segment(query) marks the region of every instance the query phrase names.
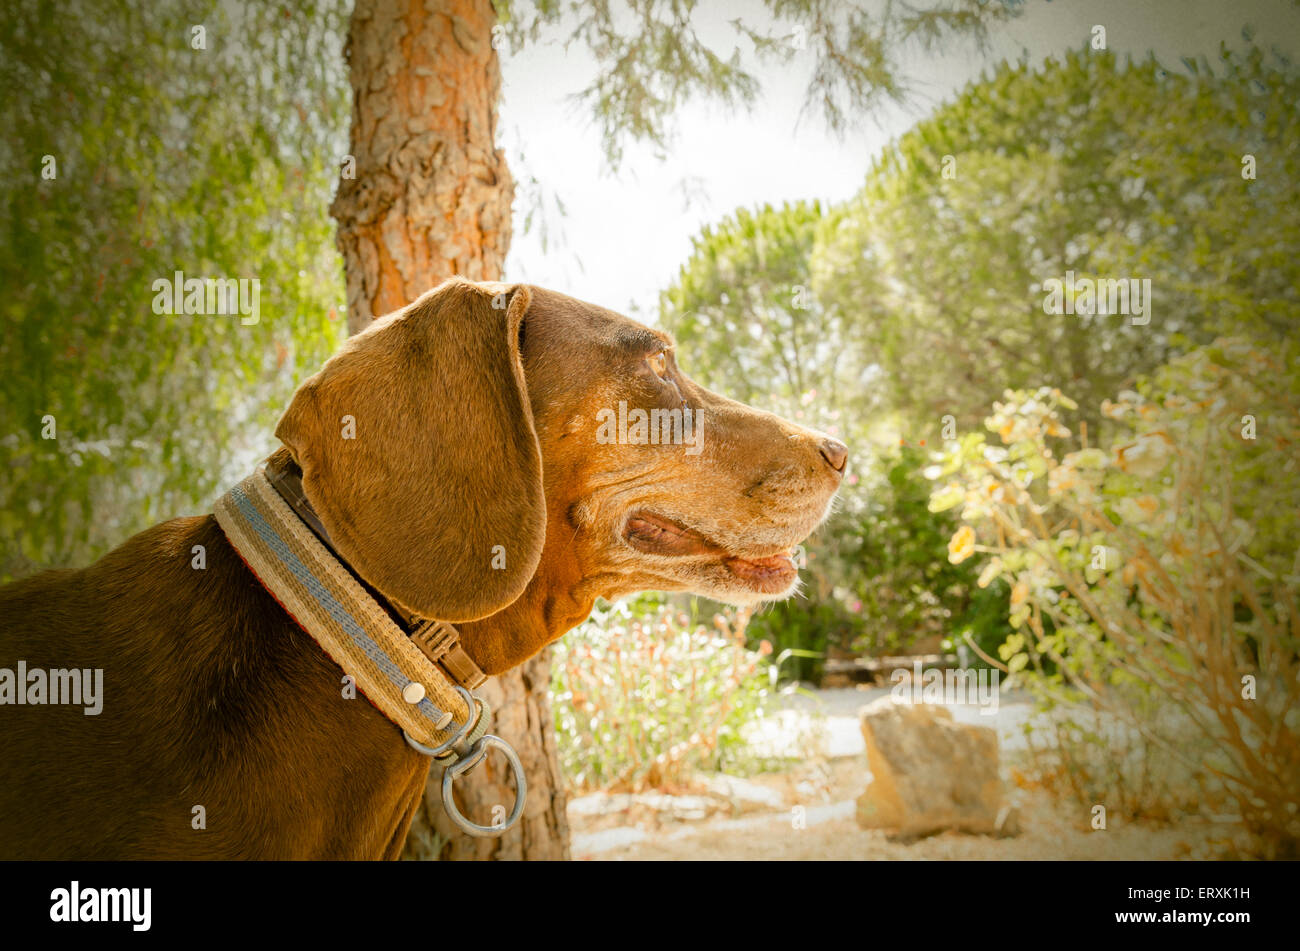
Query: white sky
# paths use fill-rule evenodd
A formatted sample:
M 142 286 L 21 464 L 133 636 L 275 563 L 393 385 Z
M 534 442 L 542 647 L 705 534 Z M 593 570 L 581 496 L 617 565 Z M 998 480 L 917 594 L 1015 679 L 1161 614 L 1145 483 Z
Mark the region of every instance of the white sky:
M 1288 0 L 1027 0 L 1024 14 L 994 36 L 987 56 L 981 58 L 967 44 L 949 44 L 938 57 L 911 56 L 904 71 L 921 95 L 907 111 L 892 109 L 860 122 L 840 140 L 827 134 L 818 114 L 799 119 L 811 60 L 796 58 L 788 65 L 761 67 L 750 56 L 745 64 L 761 83 L 760 97 L 751 113 L 733 113 L 711 102 L 694 100 L 679 112 L 667 157 L 661 161 L 648 146 L 627 144 L 618 174 L 605 167 L 595 122 L 566 98 L 588 84 L 596 71 L 593 60 L 576 44 L 567 53 L 556 39 L 515 50 L 502 49 L 503 85 L 501 116 L 502 140 L 517 181 L 516 228 L 505 276 L 508 280 L 534 282 L 654 323 L 659 291 L 669 285 L 688 256 L 692 235 L 737 207 L 799 199 L 844 200 L 859 189 L 872 157 L 888 142 L 997 62 L 1027 53 L 1035 60 L 1085 44 L 1095 23 L 1106 26 L 1108 48 L 1139 58 L 1152 49 L 1170 69 L 1179 69 L 1179 56 L 1205 54 L 1213 60 L 1221 40 L 1240 47 L 1242 26 L 1254 25 L 1257 42 L 1272 43 L 1294 58 L 1300 48 L 1300 11 Z M 776 26 L 756 0 L 702 0 L 696 18 L 697 33 L 720 54 L 740 43 L 743 56 L 750 47 L 727 23 L 738 17 L 754 27 Z M 543 250 L 541 227 L 523 234 L 525 178 L 535 177 L 547 200 L 548 249 Z M 563 201 L 567 215 L 555 214 L 551 196 Z

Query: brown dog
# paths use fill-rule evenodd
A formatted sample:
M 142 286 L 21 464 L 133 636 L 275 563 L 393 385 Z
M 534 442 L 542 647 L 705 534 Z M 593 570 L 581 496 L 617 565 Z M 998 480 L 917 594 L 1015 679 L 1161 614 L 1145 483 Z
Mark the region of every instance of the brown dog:
M 692 591 L 737 604 L 784 597 L 798 584 L 789 552 L 821 522 L 841 479 L 848 450 L 828 437 L 711 393 L 681 374 L 669 337 L 609 311 L 539 288 L 451 280 L 354 337 L 299 389 L 275 433 L 303 470 L 303 487 L 339 552 L 359 577 L 408 612 L 458 623 L 466 651 L 488 675 L 515 667 L 586 618 L 597 597 L 612 599 L 642 590 Z M 102 712 L 88 717 L 81 706 L 0 705 L 0 858 L 395 858 L 425 784 L 430 764 L 373 705 L 340 700 L 339 669 L 258 582 L 210 515 L 175 519 L 142 532 L 86 570 L 46 572 L 0 589 L 0 668 L 103 668 Z M 654 441 L 635 421 L 638 410 L 689 410 L 693 428 L 677 442 Z M 207 817 L 204 831 L 191 828 L 199 804 Z M 194 568 L 195 545 L 206 551 L 206 568 Z

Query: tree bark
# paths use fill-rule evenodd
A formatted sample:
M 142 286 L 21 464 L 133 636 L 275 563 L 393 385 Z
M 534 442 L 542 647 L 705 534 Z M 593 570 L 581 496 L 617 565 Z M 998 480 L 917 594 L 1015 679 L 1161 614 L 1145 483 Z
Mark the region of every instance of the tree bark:
M 375 318 L 400 308 L 447 277 L 458 274 L 473 280 L 499 280 L 511 235 L 512 182 L 503 152 L 494 145 L 501 70 L 490 36 L 496 19 L 489 0 L 356 0 L 346 51 L 354 95 L 350 155 L 355 161 L 355 177 L 347 177 L 347 165 L 330 212 L 338 223 L 338 242 L 345 261 L 350 332 L 355 333 Z
M 491 40 L 496 17 L 488 0 L 356 0 L 346 50 L 354 95 L 350 147 L 356 175 L 350 178 L 347 159 L 331 212 L 338 224 L 338 244 L 345 263 L 350 333 L 356 333 L 378 317 L 400 308 L 446 278 L 457 274 L 476 280 L 500 280 L 510 238 L 513 185 L 502 150 L 495 145 L 500 68 Z M 459 832 L 447 818 L 441 804 L 441 770 L 435 767 L 406 843 L 404 858 L 564 859 L 569 857 L 566 799 L 556 751 L 548 692 L 550 665 L 549 649 L 520 668 L 494 678 L 480 691 L 495 713 L 493 731 L 511 743 L 519 754 L 527 775 L 528 803 L 519 824 L 500 839 L 474 839 Z M 499 754 L 490 753 L 487 761 L 455 783 L 462 812 L 479 823 L 490 823 L 493 805 L 509 809 L 514 797 L 508 767 Z

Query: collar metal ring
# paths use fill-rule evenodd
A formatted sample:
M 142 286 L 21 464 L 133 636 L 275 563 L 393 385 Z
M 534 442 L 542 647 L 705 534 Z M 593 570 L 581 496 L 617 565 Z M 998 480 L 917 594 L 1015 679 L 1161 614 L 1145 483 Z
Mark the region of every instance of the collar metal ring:
M 443 775 L 442 790 L 443 805 L 450 819 L 467 834 L 477 837 L 498 837 L 514 826 L 522 814 L 526 796 L 526 781 L 521 761 L 511 746 L 499 737 L 489 734 L 480 738 L 471 748 L 468 755 L 447 767 Z M 453 783 L 457 777 L 479 763 L 486 755 L 489 747 L 499 749 L 506 757 L 514 774 L 516 787 L 516 799 L 512 810 L 502 825 L 483 826 L 476 824 L 461 814 L 455 804 L 452 792 Z

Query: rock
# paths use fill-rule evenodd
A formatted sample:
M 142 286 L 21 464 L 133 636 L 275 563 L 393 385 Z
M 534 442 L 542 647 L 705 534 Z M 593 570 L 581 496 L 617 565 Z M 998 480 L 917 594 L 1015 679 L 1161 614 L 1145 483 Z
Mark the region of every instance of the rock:
M 720 797 L 709 795 L 671 795 L 654 791 L 640 793 L 611 793 L 599 792 L 575 798 L 568 803 L 567 813 L 571 822 L 580 826 L 585 830 L 607 826 L 613 821 L 624 824 L 646 820 L 658 822 L 703 820 L 731 810 L 730 804 Z
M 1004 805 L 999 812 L 995 822 L 995 834 L 1001 838 L 1008 838 L 1020 835 L 1022 830 L 1020 809 L 1013 805 Z
M 693 821 L 706 819 L 714 814 L 723 810 L 724 804 L 709 796 L 693 795 L 672 795 L 650 791 L 636 794 L 632 797 L 634 804 L 649 810 L 661 820 Z
M 730 805 L 733 814 L 737 815 L 755 812 L 780 812 L 786 810 L 786 804 L 779 792 L 749 780 L 724 774 L 697 774 L 696 780 L 706 793 Z
M 989 727 L 956 723 L 947 709 L 939 705 L 896 703 L 888 696 L 862 708 L 859 714 L 872 780 L 857 802 L 856 820 L 864 828 L 888 829 L 904 836 L 921 836 L 947 830 L 984 834 L 998 833 L 1003 800 L 997 732 Z M 1003 817 L 1004 827 L 1011 818 Z

